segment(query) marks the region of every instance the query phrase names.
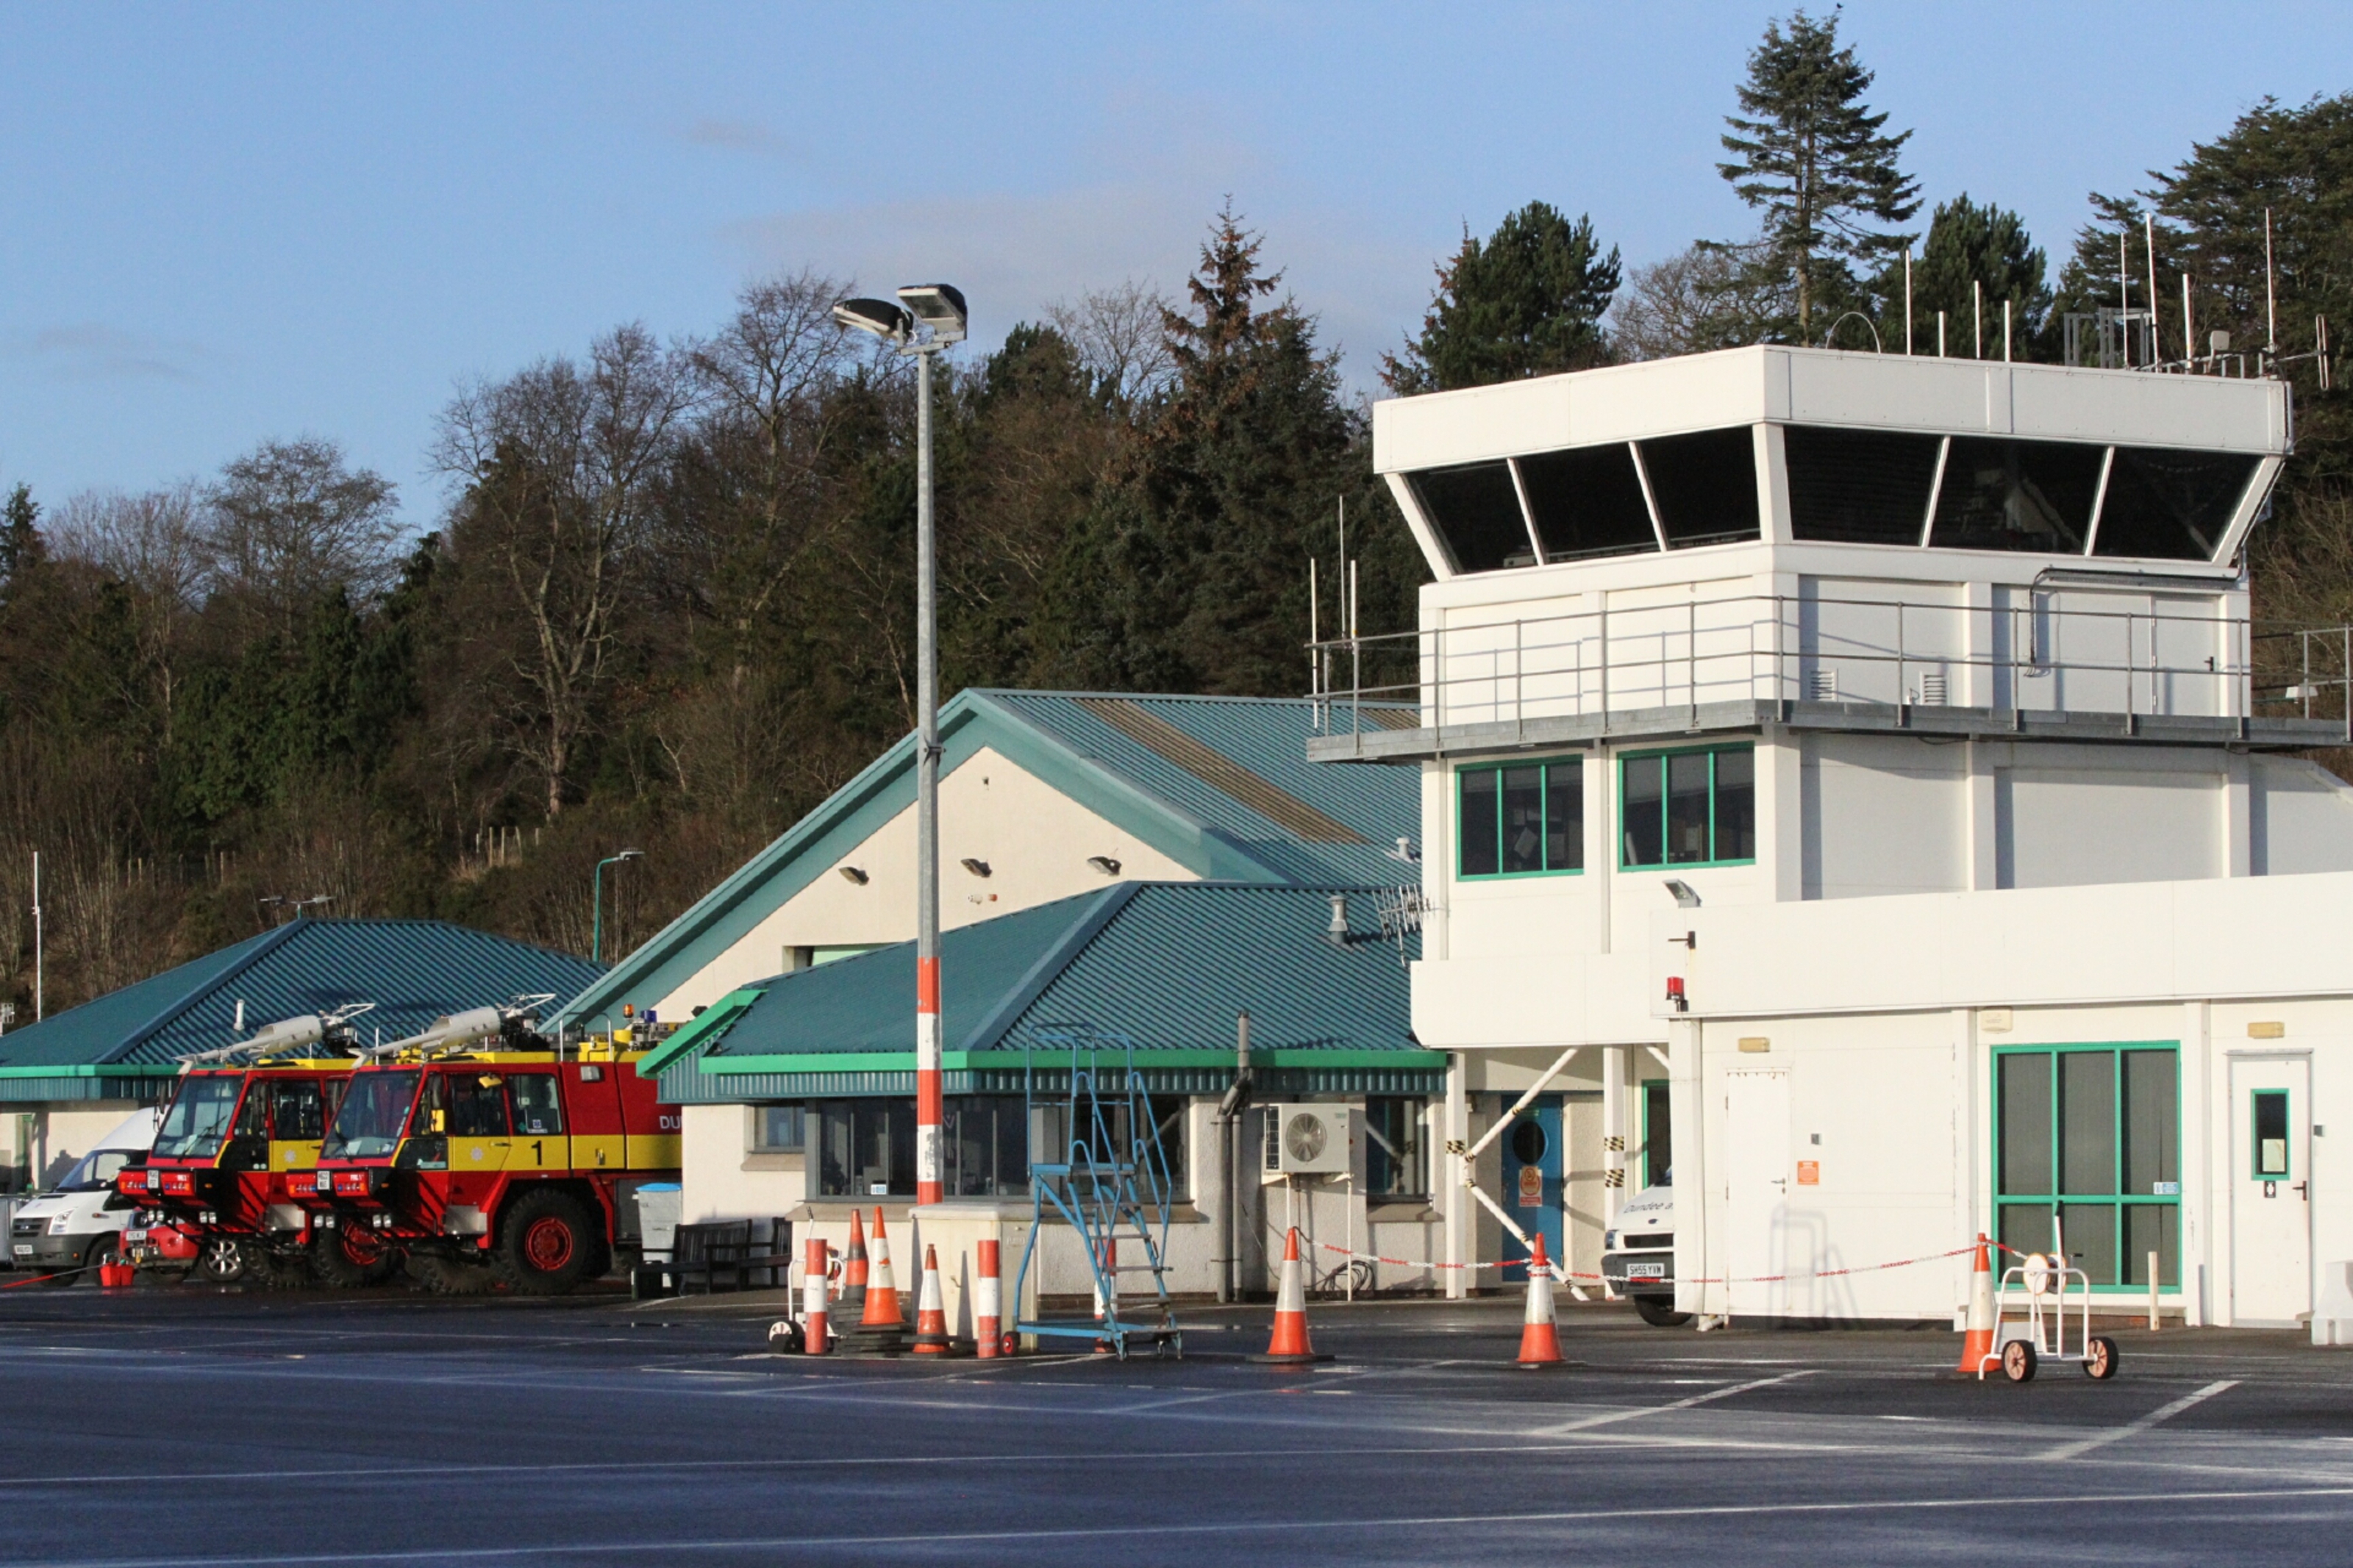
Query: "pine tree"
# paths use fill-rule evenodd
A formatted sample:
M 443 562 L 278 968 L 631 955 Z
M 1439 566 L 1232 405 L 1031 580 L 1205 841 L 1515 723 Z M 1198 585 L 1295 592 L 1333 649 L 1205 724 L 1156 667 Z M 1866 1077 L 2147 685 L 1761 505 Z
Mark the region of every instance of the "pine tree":
M 1600 321 L 1621 282 L 1619 251 L 1601 252 L 1588 215 L 1573 221 L 1540 200 L 1507 216 L 1484 243 L 1466 232 L 1454 258 L 1438 268 L 1439 286 L 1419 337 L 1409 341 L 1404 355 L 1383 355 L 1383 380 L 1398 393 L 1413 393 L 1484 384 L 1589 366 L 1609 357 Z
M 20 481 L 11 491 L 4 506 L 0 506 L 0 596 L 12 593 L 23 576 L 46 558 L 46 545 L 37 525 L 41 509 L 33 500 L 29 486 Z
M 1720 139 L 1734 160 L 1717 166 L 1743 200 L 1764 212 L 1764 266 L 1788 278 L 1794 285 L 1797 334 L 1810 341 L 1817 314 L 1852 287 L 1849 261 L 1871 264 L 1901 248 L 1913 237 L 1872 226 L 1901 224 L 1918 211 L 1917 184 L 1897 168 L 1897 155 L 1912 132 L 1885 135 L 1886 113 L 1870 113 L 1862 98 L 1875 78 L 1848 47 L 1837 46 L 1837 14 L 1818 21 L 1799 11 L 1785 24 L 1771 21 L 1748 61 L 1749 76 L 1736 94 L 1744 115 L 1725 117 L 1734 132 Z
M 2003 303 L 2010 305 L 2014 358 L 2041 358 L 2035 347 L 2052 306 L 2045 252 L 2034 246 L 2020 215 L 1989 204 L 1977 204 L 1965 193 L 1937 206 L 1911 272 L 1911 302 L 1914 342 L 1923 352 L 1935 352 L 1937 312 L 1946 313 L 1948 352 L 1966 355 L 1976 344 L 1976 312 L 1982 310 L 1983 351 L 1988 358 L 2002 354 Z M 1892 259 L 1875 281 L 1873 290 L 1884 302 L 1880 330 L 1887 352 L 1899 352 L 1905 340 L 1905 285 L 1903 262 Z

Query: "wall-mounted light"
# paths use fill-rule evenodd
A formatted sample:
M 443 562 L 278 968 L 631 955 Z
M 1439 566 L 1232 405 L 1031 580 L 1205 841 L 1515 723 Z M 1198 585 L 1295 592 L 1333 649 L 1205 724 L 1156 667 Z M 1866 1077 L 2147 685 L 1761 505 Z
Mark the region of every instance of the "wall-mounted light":
M 962 858 L 960 864 L 971 874 L 982 878 L 988 878 L 993 874 L 991 867 L 986 861 L 974 858 Z
M 854 885 L 864 886 L 870 881 L 869 874 L 860 868 L 853 866 L 845 865 L 838 868 L 840 876 Z
M 1701 908 L 1701 897 L 1690 885 L 1678 879 L 1667 879 L 1664 884 L 1666 890 L 1674 898 L 1678 907 L 1688 909 Z
M 1098 855 L 1088 857 L 1086 863 L 1103 874 L 1115 878 L 1122 872 L 1122 862 L 1118 859 L 1108 856 Z

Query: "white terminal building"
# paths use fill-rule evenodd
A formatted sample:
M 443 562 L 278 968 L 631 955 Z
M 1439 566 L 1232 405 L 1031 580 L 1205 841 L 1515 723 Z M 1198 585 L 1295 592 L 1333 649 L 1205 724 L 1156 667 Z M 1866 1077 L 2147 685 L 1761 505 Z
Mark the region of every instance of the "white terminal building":
M 2154 1253 L 2164 1308 L 2194 1322 L 2283 1325 L 2311 1316 L 2316 1265 L 2353 1251 L 2353 789 L 2297 752 L 2348 742 L 2344 636 L 2267 635 L 2251 624 L 2243 549 L 2295 436 L 2289 388 L 2274 380 L 1754 347 L 1378 404 L 1375 455 L 1433 572 L 1414 633 L 1333 645 L 1320 762 L 1420 768 L 1427 914 L 1410 992 L 1418 1043 L 1450 1053 L 1443 1141 L 1467 1149 L 1519 1105 L 1463 1181 L 1439 1182 L 1450 1263 L 1518 1255 L 1498 1211 L 1589 1275 L 1619 1204 L 1672 1175 L 1677 1308 L 1711 1318 L 1942 1318 L 1967 1300 L 1967 1258 L 1883 1268 L 1989 1234 L 2024 1250 L 2049 1248 L 2054 1223 L 2097 1289 L 2145 1304 Z M 1417 728 L 1356 721 L 1374 696 L 1419 700 Z

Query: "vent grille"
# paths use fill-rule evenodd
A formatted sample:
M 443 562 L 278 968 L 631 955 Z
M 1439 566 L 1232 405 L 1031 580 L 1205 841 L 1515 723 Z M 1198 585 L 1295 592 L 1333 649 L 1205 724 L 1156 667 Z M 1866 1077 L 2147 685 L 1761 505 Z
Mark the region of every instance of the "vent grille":
M 1080 698 L 1078 705 L 1157 755 L 1207 783 L 1303 841 L 1359 845 L 1367 842 L 1361 835 L 1131 700 L 1107 698 Z
M 1839 700 L 1838 672 L 1835 668 L 1818 668 L 1806 672 L 1806 696 L 1810 701 L 1835 701 Z
M 1922 674 L 1916 701 L 1921 706 L 1940 707 L 1947 704 L 1947 676 L 1940 670 Z

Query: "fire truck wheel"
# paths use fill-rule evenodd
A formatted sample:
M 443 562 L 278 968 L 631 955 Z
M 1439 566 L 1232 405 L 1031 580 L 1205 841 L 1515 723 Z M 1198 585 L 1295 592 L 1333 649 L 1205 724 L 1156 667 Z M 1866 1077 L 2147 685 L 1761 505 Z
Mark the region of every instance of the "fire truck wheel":
M 332 1288 L 357 1288 L 379 1283 L 393 1273 L 400 1259 L 389 1242 L 366 1226 L 339 1226 L 314 1233 L 310 1250 L 311 1266 L 322 1281 Z
M 448 1258 L 427 1255 L 411 1258 L 408 1269 L 428 1293 L 446 1296 L 470 1296 L 489 1294 L 493 1289 L 497 1280 L 493 1270 L 487 1267 L 461 1264 Z
M 192 1277 L 202 1283 L 225 1284 L 238 1282 L 248 1274 L 248 1260 L 245 1249 L 237 1237 L 213 1236 L 205 1237 L 198 1243 L 198 1253 L 192 1270 Z
M 556 1294 L 570 1289 L 586 1276 L 602 1247 L 584 1205 L 565 1193 L 543 1189 L 524 1194 L 507 1212 L 502 1226 L 497 1264 L 501 1276 L 521 1293 Z

